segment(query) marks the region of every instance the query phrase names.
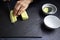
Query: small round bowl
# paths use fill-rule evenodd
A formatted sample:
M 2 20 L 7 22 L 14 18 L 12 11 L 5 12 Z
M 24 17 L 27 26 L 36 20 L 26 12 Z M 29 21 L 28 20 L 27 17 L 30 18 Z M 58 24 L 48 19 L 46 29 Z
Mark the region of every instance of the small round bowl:
M 57 17 L 53 15 L 49 15 L 45 17 L 44 20 L 44 24 L 48 27 L 54 29 L 59 28 L 60 26 L 60 19 Z
M 42 6 L 42 10 L 45 14 L 55 14 L 57 12 L 57 7 L 54 5 L 53 4 L 47 3 Z M 45 8 L 45 9 L 44 9 Z M 49 10 L 50 10 L 50 11 Z M 48 11 L 49 11 L 49 12 Z

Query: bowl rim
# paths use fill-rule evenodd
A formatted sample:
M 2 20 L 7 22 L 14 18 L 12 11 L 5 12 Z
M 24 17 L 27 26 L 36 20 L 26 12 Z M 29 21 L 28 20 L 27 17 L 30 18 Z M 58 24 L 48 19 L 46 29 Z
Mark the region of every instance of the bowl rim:
M 47 4 L 43 4 L 42 9 L 42 11 L 46 14 L 55 14 L 57 12 L 57 8 L 56 5 L 49 3 L 45 3 Z M 55 12 L 45 13 L 43 10 L 43 9 L 45 5 L 51 5 L 56 9 Z
M 49 16 L 53 16 L 59 19 L 57 16 L 53 15 L 49 15 L 44 18 L 44 23 L 46 27 L 47 25 L 47 27 L 55 29 L 60 27 L 60 26 L 58 27 L 51 27 L 46 24 L 45 19 Z

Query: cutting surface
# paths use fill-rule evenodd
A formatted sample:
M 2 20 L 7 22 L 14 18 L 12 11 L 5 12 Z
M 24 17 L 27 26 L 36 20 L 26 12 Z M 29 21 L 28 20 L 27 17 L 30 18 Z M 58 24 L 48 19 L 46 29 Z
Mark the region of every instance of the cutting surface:
M 40 0 L 33 3 L 32 4 L 30 4 L 29 8 L 27 9 L 28 15 L 29 15 L 29 20 L 26 21 L 23 21 L 20 19 L 20 17 L 18 17 L 18 21 L 16 23 L 13 24 L 12 25 L 9 18 L 9 11 L 5 4 L 2 3 L 0 3 L 0 37 L 21 37 L 21 36 L 25 36 L 25 37 L 28 36 L 31 37 L 31 36 L 34 36 L 34 37 L 42 37 L 42 38 L 46 38 L 47 37 L 48 39 L 51 39 L 51 40 L 53 39 L 56 38 L 55 40 L 57 40 L 60 39 L 60 28 L 57 29 L 56 30 L 52 30 L 45 28 L 45 25 L 43 24 L 43 20 L 46 15 L 43 14 L 43 12 L 41 11 L 42 6 L 44 3 L 51 3 L 57 6 L 58 11 L 57 12 L 56 14 L 53 14 L 60 18 L 60 3 L 59 0 L 46 0 L 44 1 L 44 0 Z M 12 1 L 11 3 L 10 6 L 12 10 L 12 6 L 13 6 Z M 12 4 L 12 5 L 11 4 Z

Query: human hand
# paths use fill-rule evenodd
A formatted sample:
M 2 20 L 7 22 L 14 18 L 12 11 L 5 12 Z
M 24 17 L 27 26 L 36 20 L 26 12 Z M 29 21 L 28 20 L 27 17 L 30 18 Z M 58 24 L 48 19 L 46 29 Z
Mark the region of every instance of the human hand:
M 17 1 L 17 2 L 14 8 L 14 13 L 13 11 L 14 15 L 18 16 L 19 15 L 28 8 L 28 7 L 32 0 L 21 0 Z

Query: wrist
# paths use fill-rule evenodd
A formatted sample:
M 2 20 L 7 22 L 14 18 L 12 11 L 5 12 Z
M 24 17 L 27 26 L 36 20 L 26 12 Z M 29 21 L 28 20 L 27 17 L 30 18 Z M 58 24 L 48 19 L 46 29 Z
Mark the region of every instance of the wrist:
M 26 0 L 29 4 L 34 1 L 32 0 Z
M 19 0 L 17 1 L 22 1 L 29 4 L 34 1 L 32 0 Z

